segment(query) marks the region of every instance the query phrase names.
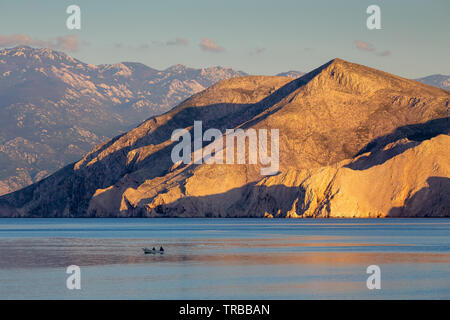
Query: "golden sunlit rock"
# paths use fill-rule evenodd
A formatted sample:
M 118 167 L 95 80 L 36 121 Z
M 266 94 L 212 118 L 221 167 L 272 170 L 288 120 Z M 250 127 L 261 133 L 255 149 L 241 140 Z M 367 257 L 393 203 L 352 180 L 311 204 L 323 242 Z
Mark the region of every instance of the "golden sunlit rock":
M 43 181 L 18 192 L 0 198 L 0 212 L 7 216 L 78 216 L 209 217 L 329 217 L 450 216 L 450 161 L 449 112 L 450 92 L 339 59 L 334 60 L 295 80 L 283 77 L 251 76 L 225 80 L 193 96 L 165 114 L 151 118 L 132 130 L 97 147 L 74 165 L 61 170 Z M 261 176 L 259 164 L 174 164 L 171 160 L 171 132 L 182 127 L 191 130 L 195 121 L 202 121 L 203 129 L 218 128 L 223 132 L 227 128 L 279 129 L 279 173 L 273 176 Z

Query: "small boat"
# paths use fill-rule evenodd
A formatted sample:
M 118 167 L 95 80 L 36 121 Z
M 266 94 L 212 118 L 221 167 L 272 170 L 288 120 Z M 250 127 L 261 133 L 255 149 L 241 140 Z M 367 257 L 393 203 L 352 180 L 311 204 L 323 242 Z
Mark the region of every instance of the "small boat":
M 157 250 L 155 248 L 151 249 L 147 248 L 142 248 L 142 250 L 143 250 L 145 254 L 162 254 L 165 252 L 162 250 L 163 251 Z

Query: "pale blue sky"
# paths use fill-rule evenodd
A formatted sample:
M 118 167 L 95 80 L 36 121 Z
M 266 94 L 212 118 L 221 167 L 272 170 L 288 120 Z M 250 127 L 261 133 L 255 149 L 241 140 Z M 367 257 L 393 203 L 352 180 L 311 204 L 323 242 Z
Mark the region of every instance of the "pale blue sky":
M 132 1 L 79 0 L 29 1 L 0 1 L 0 43 L 10 43 L 16 34 L 29 36 L 34 40 L 48 41 L 60 36 L 77 35 L 79 48 L 75 51 L 65 50 L 69 54 L 85 62 L 95 64 L 125 61 L 136 61 L 160 69 L 179 63 L 193 67 L 226 66 L 254 74 L 271 74 L 291 70 L 309 71 L 333 58 L 338 57 L 411 78 L 420 77 L 436 73 L 450 74 L 450 0 L 392 0 L 388 1 L 362 0 L 276 0 L 188 0 Z M 68 15 L 65 11 L 69 4 L 78 4 L 81 8 L 82 29 L 78 31 L 69 31 L 64 24 Z M 382 30 L 367 30 L 366 25 L 366 9 L 371 3 L 381 6 Z M 209 38 L 222 48 L 221 52 L 204 51 L 199 45 L 204 38 Z M 365 51 L 357 48 L 355 41 L 366 42 L 374 47 L 374 51 Z M 187 45 L 166 45 L 178 38 L 188 41 Z

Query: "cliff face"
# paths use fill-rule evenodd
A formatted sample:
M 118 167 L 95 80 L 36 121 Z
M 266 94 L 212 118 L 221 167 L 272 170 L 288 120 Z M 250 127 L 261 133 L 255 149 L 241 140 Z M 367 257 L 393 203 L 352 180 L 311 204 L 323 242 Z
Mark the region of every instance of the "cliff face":
M 78 162 L 59 171 L 45 180 L 19 191 L 0 198 L 0 214 L 4 216 L 72 216 L 225 217 L 375 217 L 398 216 L 450 216 L 449 189 L 450 165 L 449 110 L 450 92 L 359 65 L 336 59 L 295 80 L 283 77 L 242 77 L 223 81 L 187 100 L 166 114 L 152 118 L 129 132 L 98 146 Z M 169 156 L 174 145 L 170 138 L 174 129 L 184 128 L 191 130 L 195 120 L 203 121 L 203 130 L 218 128 L 223 132 L 231 128 L 279 130 L 279 172 L 272 177 L 261 176 L 259 164 L 180 164 L 174 165 Z
M 308 172 L 302 171 L 290 171 L 282 175 L 270 178 L 259 184 L 262 188 L 255 188 L 252 197 L 255 206 L 261 206 L 260 212 L 270 216 L 305 217 L 361 217 L 365 218 L 388 217 L 444 217 L 450 215 L 450 168 L 448 164 L 450 157 L 450 137 L 446 135 L 439 135 L 431 139 L 419 142 L 402 139 L 379 150 L 366 153 L 351 160 L 345 160 L 335 165 L 323 167 Z M 281 185 L 288 186 L 287 190 L 272 199 L 277 204 L 271 207 L 264 199 L 271 196 L 270 189 Z M 284 209 L 280 204 L 284 202 Z

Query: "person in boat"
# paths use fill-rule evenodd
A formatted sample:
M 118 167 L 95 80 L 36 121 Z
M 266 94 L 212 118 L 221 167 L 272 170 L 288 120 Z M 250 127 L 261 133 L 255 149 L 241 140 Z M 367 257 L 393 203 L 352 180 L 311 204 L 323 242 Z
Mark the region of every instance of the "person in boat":
M 161 245 L 159 251 L 162 252 L 164 252 L 164 250 L 162 246 Z
M 153 246 L 152 251 L 156 251 L 155 246 L 154 248 Z

